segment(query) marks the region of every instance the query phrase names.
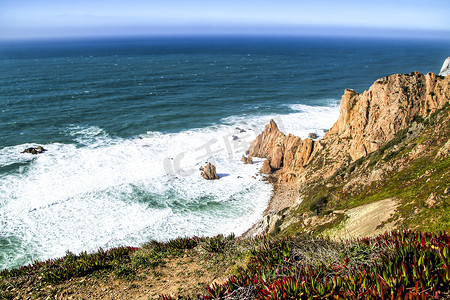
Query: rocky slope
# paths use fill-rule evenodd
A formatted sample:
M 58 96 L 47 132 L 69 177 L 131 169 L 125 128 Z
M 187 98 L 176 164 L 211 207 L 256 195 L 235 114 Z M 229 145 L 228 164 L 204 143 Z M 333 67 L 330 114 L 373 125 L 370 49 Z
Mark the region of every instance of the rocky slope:
M 236 239 L 232 236 L 178 238 L 164 243 L 151 241 L 140 248 L 123 247 L 76 255 L 69 252 L 63 258 L 41 262 L 18 269 L 0 271 L 0 299 L 172 299 L 203 294 L 208 298 L 239 299 L 265 298 L 290 292 L 294 298 L 308 290 L 309 298 L 336 296 L 347 300 L 370 294 L 379 299 L 395 296 L 400 299 L 411 297 L 450 299 L 448 268 L 449 235 L 445 234 L 432 235 L 409 231 L 404 231 L 369 239 L 347 242 L 303 236 L 273 239 L 262 236 L 252 239 Z M 416 228 L 428 231 L 450 231 L 450 130 L 449 75 L 445 78 L 430 74 L 413 73 L 409 75 L 393 75 L 379 80 L 367 91 L 361 94 L 347 89 L 342 99 L 339 120 L 321 141 L 315 141 L 282 134 L 272 120 L 251 146 L 249 154 L 267 158 L 262 171 L 275 183 L 275 194 L 264 219 L 250 233 L 293 235 L 300 233 L 326 233 L 335 237 L 346 238 L 382 232 L 397 227 Z M 424 265 L 431 272 L 414 272 Z M 415 266 L 406 269 L 399 266 Z M 243 160 L 249 163 L 250 156 Z
M 249 150 L 250 155 L 267 158 L 276 178 L 275 191 L 281 190 L 285 187 L 299 192 L 293 193 L 284 210 L 267 216 L 251 233 L 276 232 L 292 224 L 304 222 L 305 218 L 311 217 L 311 209 L 306 209 L 321 197 L 320 211 L 331 211 L 352 202 L 362 204 L 370 200 L 359 199 L 358 193 L 372 189 L 374 185 L 383 183 L 395 173 L 401 171 L 433 150 L 439 151 L 440 147 L 448 143 L 448 116 L 442 116 L 450 98 L 450 76 L 444 77 L 430 73 L 426 75 L 416 72 L 409 74 L 395 74 L 378 80 L 366 91 L 361 94 L 347 88 L 342 96 L 339 119 L 321 140 L 301 139 L 290 134 L 286 135 L 279 131 L 275 122 L 271 121 L 252 144 Z M 316 217 L 316 225 L 323 225 L 340 219 L 332 213 L 322 217 Z M 438 124 L 433 125 L 423 121 L 429 119 L 431 115 L 441 118 Z M 432 140 L 433 136 L 437 139 L 429 146 L 416 140 Z M 445 162 L 448 158 L 448 154 L 441 157 Z M 355 196 L 359 201 L 352 201 Z M 306 215 L 300 217 L 300 212 Z M 408 150 L 403 151 L 406 146 Z

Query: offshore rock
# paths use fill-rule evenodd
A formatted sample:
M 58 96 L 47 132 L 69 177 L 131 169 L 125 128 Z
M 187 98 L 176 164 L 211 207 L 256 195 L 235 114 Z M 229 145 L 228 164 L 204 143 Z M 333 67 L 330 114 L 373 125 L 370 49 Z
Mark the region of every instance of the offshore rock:
M 309 133 L 308 136 L 308 138 L 313 139 L 317 139 L 318 138 L 317 134 L 313 133 Z
M 251 155 L 250 155 L 247 157 L 243 156 L 241 160 L 242 162 L 243 160 L 244 164 L 253 164 L 253 159 Z
M 37 146 L 39 147 L 33 147 L 27 148 L 23 151 L 20 153 L 29 153 L 35 155 L 40 154 L 46 151 L 48 151 L 41 146 Z
M 450 75 L 450 57 L 447 57 L 447 58 L 444 62 L 439 74 L 441 76 L 445 76 Z
M 284 153 L 283 142 L 285 135 L 280 132 L 276 124 L 273 120 L 270 120 L 269 124 L 266 125 L 264 130 L 252 143 L 249 150 L 249 155 L 268 159 L 271 167 L 277 169 L 281 168 L 283 164 L 283 151 Z
M 219 176 L 217 175 L 216 168 L 214 165 L 208 162 L 205 166 L 206 167 L 200 167 L 200 170 L 204 171 L 200 174 L 207 180 L 210 180 L 219 179 Z

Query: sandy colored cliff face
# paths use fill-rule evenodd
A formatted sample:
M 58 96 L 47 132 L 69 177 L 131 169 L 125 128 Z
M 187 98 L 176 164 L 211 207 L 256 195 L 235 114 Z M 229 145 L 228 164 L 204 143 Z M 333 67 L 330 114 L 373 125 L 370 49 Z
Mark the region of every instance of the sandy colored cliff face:
M 277 126 L 272 119 L 269 124 L 266 125 L 264 131 L 252 143 L 249 150 L 250 155 L 254 156 L 267 158 L 272 169 L 281 169 L 285 171 L 299 171 L 308 163 L 312 153 L 313 153 L 315 142 L 311 139 L 308 138 L 303 140 L 291 134 L 287 135 L 287 136 L 280 132 Z
M 340 117 L 323 140 L 345 138 L 352 140 L 349 144 L 350 149 L 342 149 L 348 151 L 352 160 L 356 160 L 378 149 L 394 136 L 396 132 L 409 126 L 416 117 L 425 117 L 429 112 L 441 107 L 449 100 L 450 95 L 449 84 L 450 80 L 439 77 L 432 73 L 425 75 L 414 71 L 411 75 L 397 74 L 377 80 L 368 90 L 361 94 L 347 89 L 341 100 Z
M 426 75 L 416 72 L 409 74 L 396 74 L 378 80 L 366 91 L 360 94 L 352 90 L 346 90 L 341 101 L 339 118 L 322 140 L 302 139 L 291 134 L 287 135 L 280 132 L 274 121 L 270 121 L 263 131 L 251 145 L 249 151 L 252 156 L 267 158 L 269 165 L 266 169 L 273 173 L 272 180 L 276 182 L 274 195 L 270 209 L 264 219 L 252 228 L 253 232 L 272 233 L 290 226 L 293 231 L 303 229 L 313 230 L 317 227 L 338 220 L 338 216 L 347 215 L 348 219 L 344 231 L 337 235 L 342 237 L 350 235 L 356 237 L 360 237 L 395 228 L 395 221 L 388 221 L 396 210 L 398 202 L 390 199 L 356 207 L 344 213 L 337 211 L 325 216 L 312 216 L 308 208 L 314 199 L 322 195 L 320 191 L 326 190 L 326 198 L 333 203 L 329 208 L 335 207 L 342 201 L 347 201 L 347 197 L 356 197 L 362 190 L 379 184 L 391 173 L 407 167 L 409 163 L 427 154 L 431 145 L 424 141 L 412 145 L 411 151 L 399 158 L 395 162 L 382 155 L 387 151 L 394 156 L 402 149 L 396 149 L 398 142 L 392 142 L 390 147 L 385 144 L 396 139 L 401 141 L 407 136 L 411 140 L 425 128 L 423 120 L 436 110 L 444 107 L 450 101 L 450 76 L 444 77 L 430 73 Z M 446 125 L 436 124 L 436 143 L 444 145 L 436 156 L 445 157 L 447 152 L 445 136 Z M 380 161 L 374 163 L 370 169 L 359 168 L 358 160 L 376 151 Z M 301 208 L 298 199 L 310 198 L 305 207 Z M 331 192 L 334 183 L 339 190 L 335 193 Z M 358 171 L 354 177 L 350 175 L 356 167 Z M 303 223 L 309 220 L 313 223 L 302 227 Z M 284 190 L 296 192 L 283 193 Z M 297 209 L 304 213 L 299 215 Z M 430 135 L 422 137 L 427 139 Z
M 415 119 L 425 117 L 431 112 L 444 106 L 450 99 L 450 77 L 438 76 L 432 73 L 425 75 L 418 72 L 414 72 L 410 74 L 397 74 L 385 77 L 376 81 L 369 89 L 361 94 L 347 89 L 342 97 L 339 118 L 322 140 L 316 141 L 307 138 L 303 140 L 291 134 L 287 135 L 281 133 L 273 120 L 267 125 L 264 130 L 251 145 L 249 151 L 252 156 L 268 158 L 271 168 L 278 170 L 281 181 L 295 181 L 301 183 L 305 183 L 322 178 L 328 178 L 346 162 L 353 161 L 379 149 L 399 131 L 410 126 Z

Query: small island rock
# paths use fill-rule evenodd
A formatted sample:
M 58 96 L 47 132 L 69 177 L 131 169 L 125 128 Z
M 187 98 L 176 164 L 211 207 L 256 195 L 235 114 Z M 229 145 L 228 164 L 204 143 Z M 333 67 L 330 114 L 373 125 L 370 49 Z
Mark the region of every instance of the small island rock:
M 313 133 L 309 133 L 308 136 L 310 139 L 317 139 L 318 138 L 317 134 Z
M 204 171 L 201 174 L 205 179 L 210 180 L 219 179 L 219 176 L 217 175 L 216 168 L 214 165 L 208 162 L 205 166 L 206 167 L 200 167 L 200 170 Z
M 23 151 L 20 153 L 29 153 L 35 155 L 40 154 L 46 151 L 48 151 L 41 146 L 37 146 L 39 147 L 33 147 L 27 148 Z
M 243 156 L 241 160 L 242 162 L 243 160 L 244 164 L 253 164 L 253 160 L 251 155 L 250 155 L 247 157 Z

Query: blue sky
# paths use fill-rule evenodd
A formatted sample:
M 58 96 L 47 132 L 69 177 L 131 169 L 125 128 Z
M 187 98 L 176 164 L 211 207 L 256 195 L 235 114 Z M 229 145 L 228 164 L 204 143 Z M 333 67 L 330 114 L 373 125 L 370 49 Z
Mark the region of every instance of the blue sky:
M 379 0 L 375 1 L 351 0 L 332 1 L 328 0 L 277 0 L 225 0 L 192 0 L 188 1 L 174 0 L 145 1 L 135 0 L 18 0 L 0 0 L 0 39 L 92 36 L 140 35 L 195 34 L 306 34 L 391 35 L 415 32 L 419 35 L 430 36 L 436 35 L 445 38 L 450 32 L 450 1 L 446 0 Z

